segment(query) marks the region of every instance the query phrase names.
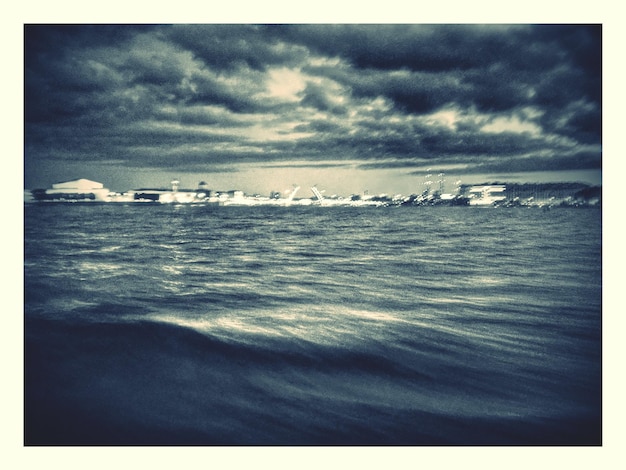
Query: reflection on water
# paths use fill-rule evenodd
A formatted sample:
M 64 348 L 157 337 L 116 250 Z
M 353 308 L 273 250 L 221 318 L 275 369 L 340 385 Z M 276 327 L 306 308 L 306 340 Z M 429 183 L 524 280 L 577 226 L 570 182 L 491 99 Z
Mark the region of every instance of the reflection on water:
M 25 395 L 27 443 L 208 444 L 599 444 L 601 433 L 601 212 L 596 209 L 559 209 L 546 213 L 529 209 L 487 210 L 464 208 L 363 208 L 275 207 L 259 208 L 168 206 L 32 206 L 25 209 Z

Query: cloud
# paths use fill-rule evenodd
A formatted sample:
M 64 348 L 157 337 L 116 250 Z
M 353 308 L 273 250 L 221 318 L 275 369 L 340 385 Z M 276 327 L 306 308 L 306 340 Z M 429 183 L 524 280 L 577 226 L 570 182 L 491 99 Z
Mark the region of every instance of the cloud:
M 248 68 L 258 71 L 265 71 L 268 67 L 280 65 L 290 66 L 300 63 L 307 56 L 308 51 L 305 47 L 281 40 L 273 34 L 273 30 L 279 27 L 256 25 L 220 25 L 174 25 L 162 33 L 175 43 L 188 50 L 210 67 L 219 70 L 235 70 L 243 68 Z
M 363 168 L 408 167 L 428 161 L 442 165 L 462 165 L 470 171 L 492 168 L 525 169 L 597 168 L 601 165 L 602 93 L 601 53 L 602 29 L 593 25 L 178 25 L 26 25 L 25 30 L 25 177 L 42 162 L 124 162 L 124 167 L 198 170 L 245 163 L 289 165 L 290 161 L 316 166 L 345 161 Z

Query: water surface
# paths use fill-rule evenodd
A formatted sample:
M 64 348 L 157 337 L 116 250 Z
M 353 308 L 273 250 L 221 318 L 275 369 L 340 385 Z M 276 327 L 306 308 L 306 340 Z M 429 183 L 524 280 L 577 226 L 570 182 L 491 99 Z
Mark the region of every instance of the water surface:
M 25 206 L 25 444 L 30 445 L 178 445 L 601 445 L 601 211 L 597 209 L 514 209 L 430 207 L 223 207 L 145 204 L 47 204 Z

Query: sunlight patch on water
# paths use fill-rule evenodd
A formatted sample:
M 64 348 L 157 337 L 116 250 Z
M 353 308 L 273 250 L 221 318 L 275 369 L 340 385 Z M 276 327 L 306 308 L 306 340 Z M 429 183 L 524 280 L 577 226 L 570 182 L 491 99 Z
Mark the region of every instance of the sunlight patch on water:
M 239 318 L 233 318 L 223 317 L 218 319 L 214 322 L 216 329 L 236 332 L 266 336 L 283 336 L 278 329 L 256 325 L 253 323 L 245 321 Z
M 116 246 L 109 246 L 101 248 L 99 251 L 105 253 L 117 251 L 121 249 L 123 247 L 118 245 Z
M 261 326 L 246 322 L 239 318 L 233 318 L 221 317 L 216 319 L 196 318 L 186 318 L 179 316 L 165 314 L 153 316 L 152 320 L 163 323 L 171 324 L 182 327 L 189 328 L 195 331 L 205 334 L 214 334 L 218 336 L 224 336 L 224 333 L 230 333 L 236 337 L 242 334 L 256 335 L 265 337 L 270 336 L 283 336 L 279 330 Z
M 380 322 L 389 323 L 404 322 L 405 320 L 392 315 L 388 313 L 379 312 L 373 311 L 362 310 L 348 309 L 337 309 L 331 313 L 337 314 L 351 318 L 357 318 L 375 321 Z
M 458 296 L 454 297 L 440 296 L 433 296 L 428 298 L 428 303 L 435 304 L 449 305 L 451 304 L 456 305 L 463 304 L 461 305 L 474 304 L 481 305 L 489 303 L 489 298 L 484 296 L 476 297 L 478 296 Z
M 117 271 L 121 269 L 121 266 L 118 264 L 109 263 L 89 262 L 85 261 L 78 264 L 77 268 L 79 272 L 94 271 L 109 272 L 113 271 Z
M 456 281 L 462 284 L 476 287 L 485 286 L 495 286 L 506 285 L 511 283 L 508 279 L 502 276 L 494 276 L 482 275 L 480 276 L 475 276 L 461 277 Z
M 385 326 L 391 323 L 401 323 L 407 321 L 388 313 L 342 308 L 317 306 L 313 308 L 296 308 L 280 311 L 262 311 L 256 310 L 251 313 L 230 313 L 217 316 L 206 315 L 187 317 L 177 314 L 161 313 L 151 316 L 152 320 L 189 328 L 201 333 L 241 339 L 245 336 L 290 338 L 296 340 L 328 345 L 347 344 L 378 336 L 380 331 L 386 331 Z
M 168 265 L 164 265 L 160 268 L 164 271 L 173 274 L 178 275 L 182 274 L 182 270 L 177 267 L 178 266 Z

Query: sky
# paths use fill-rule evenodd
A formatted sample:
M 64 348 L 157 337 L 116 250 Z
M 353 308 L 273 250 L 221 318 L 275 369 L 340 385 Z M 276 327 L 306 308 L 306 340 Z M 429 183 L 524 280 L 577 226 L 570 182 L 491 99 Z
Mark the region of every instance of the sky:
M 152 187 L 166 187 L 176 178 L 184 188 L 195 188 L 201 180 L 214 190 L 238 189 L 260 194 L 316 185 L 330 194 L 381 193 L 420 193 L 428 181 L 443 182 L 445 191 L 452 191 L 456 183 L 581 181 L 590 184 L 602 184 L 602 25 L 460 24 L 301 24 L 143 24 L 81 25 L 25 24 L 24 29 L 24 188 L 49 188 L 53 183 L 80 178 L 93 179 L 116 191 Z
M 166 186 L 174 176 L 189 186 L 203 179 L 215 187 L 235 187 L 253 191 L 312 184 L 338 192 L 377 191 L 410 193 L 419 190 L 425 174 L 445 171 L 447 181 L 479 182 L 485 179 L 536 181 L 605 181 L 603 191 L 615 197 L 603 200 L 604 305 L 606 310 L 604 343 L 607 390 L 618 390 L 623 381 L 614 359 L 623 355 L 622 342 L 612 332 L 622 331 L 620 274 L 623 262 L 621 189 L 621 123 L 624 109 L 622 48 L 624 16 L 617 2 L 576 3 L 533 1 L 518 4 L 486 1 L 413 4 L 394 1 L 373 5 L 329 2 L 268 7 L 268 2 L 251 2 L 242 9 L 239 1 L 219 5 L 176 3 L 111 2 L 106 5 L 28 0 L 7 9 L 1 34 L 5 61 L 3 130 L 9 143 L 5 161 L 19 154 L 16 172 L 24 178 L 9 178 L 8 184 L 27 188 L 48 187 L 54 182 L 86 177 L 118 190 L 150 186 Z M 294 21 L 351 22 L 513 22 L 510 26 L 403 25 L 405 32 L 378 32 L 376 25 L 258 27 L 250 26 L 197 26 L 23 27 L 35 22 L 172 22 Z M 619 458 L 621 401 L 607 391 L 603 453 L 561 454 L 553 457 L 582 469 L 604 459 L 607 464 Z M 8 276 L 6 305 L 21 311 L 23 299 L 21 283 L 23 235 L 20 222 L 9 224 L 13 243 L 3 243 L 5 264 L 15 268 L 15 276 Z M 279 70 L 293 71 L 309 85 L 290 102 L 268 85 Z M 297 136 L 294 128 L 284 135 L 285 120 L 298 118 L 317 129 L 312 137 Z M 17 315 L 4 344 L 21 354 L 21 320 Z M 518 468 L 546 462 L 546 454 L 525 451 L 517 456 Z M 279 150 L 276 139 L 259 139 L 259 130 L 293 138 L 291 151 Z M 519 25 L 537 22 L 603 23 L 601 44 L 599 27 Z M 519 125 L 518 130 L 485 133 L 485 123 Z M 464 455 L 436 454 L 437 463 L 465 464 Z M 368 454 L 362 465 L 388 463 L 388 454 Z M 252 147 L 262 145 L 264 155 L 235 151 L 235 143 Z M 23 199 L 18 193 L 11 215 L 17 220 L 23 218 Z M 151 464 L 178 463 L 180 455 L 167 453 Z M 19 361 L 11 362 L 9 377 L 19 381 L 22 371 Z M 43 464 L 17 444 L 15 455 Z M 344 108 L 357 113 L 345 116 L 331 99 L 342 97 Z M 14 407 L 13 429 L 21 425 L 20 407 Z M 607 156 L 602 160 L 601 124 Z M 605 84 L 604 111 L 599 97 Z M 273 89 L 278 96 L 271 100 L 266 96 Z M 376 136 L 379 147 L 367 145 Z M 101 461 L 109 467 L 109 453 Z M 521 125 L 530 125 L 525 135 Z M 15 163 L 8 164 L 12 176 Z

